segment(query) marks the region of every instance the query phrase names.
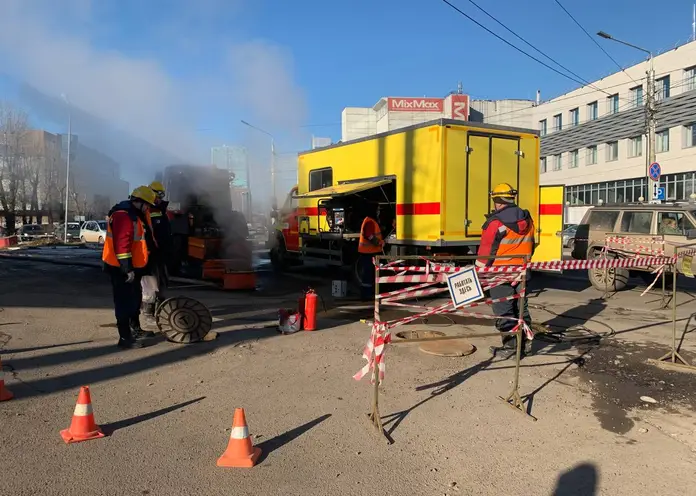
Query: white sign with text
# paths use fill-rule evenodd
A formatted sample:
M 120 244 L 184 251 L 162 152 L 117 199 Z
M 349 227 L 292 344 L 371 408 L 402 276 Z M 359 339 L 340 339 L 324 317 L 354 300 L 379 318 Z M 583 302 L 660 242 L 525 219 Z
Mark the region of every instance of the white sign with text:
M 447 282 L 452 301 L 455 308 L 457 308 L 476 301 L 482 299 L 484 295 L 481 285 L 474 267 L 469 267 L 453 274 L 447 277 Z

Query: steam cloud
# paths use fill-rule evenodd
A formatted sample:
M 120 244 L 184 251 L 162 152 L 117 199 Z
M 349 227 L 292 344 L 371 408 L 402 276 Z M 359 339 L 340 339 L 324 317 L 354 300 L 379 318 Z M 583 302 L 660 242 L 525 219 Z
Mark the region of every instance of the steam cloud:
M 115 27 L 103 22 L 107 3 L 88 0 L 0 0 L 0 68 L 15 79 L 29 84 L 23 93 L 31 114 L 58 122 L 62 122 L 60 95 L 67 94 L 73 109 L 73 127 L 81 142 L 101 149 L 121 163 L 123 177 L 132 183 L 151 180 L 155 168 L 173 159 L 207 164 L 212 137 L 196 132 L 198 128 L 210 127 L 206 119 L 206 109 L 228 115 L 230 128 L 241 118 L 252 120 L 275 133 L 291 131 L 303 123 L 306 107 L 304 94 L 294 81 L 290 54 L 281 47 L 263 40 L 242 41 L 218 40 L 211 44 L 209 23 L 224 9 L 240 9 L 241 2 L 216 0 L 174 1 L 165 9 L 151 9 L 146 13 L 162 12 L 163 18 L 147 18 L 148 36 L 139 36 L 146 45 L 132 55 L 105 48 L 92 41 Z M 173 76 L 159 60 L 143 55 L 154 52 L 164 53 L 184 67 L 188 63 L 197 68 L 186 74 Z M 220 62 L 204 70 L 195 62 L 202 50 Z M 115 2 L 110 11 L 117 11 L 130 2 Z M 192 30 L 190 22 L 194 15 L 199 27 Z M 217 139 L 231 141 L 228 133 Z M 218 52 L 209 53 L 212 45 Z

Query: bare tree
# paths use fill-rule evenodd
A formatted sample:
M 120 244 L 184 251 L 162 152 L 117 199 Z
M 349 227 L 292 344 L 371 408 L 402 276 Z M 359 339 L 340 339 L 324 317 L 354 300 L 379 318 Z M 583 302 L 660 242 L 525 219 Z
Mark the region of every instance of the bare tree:
M 0 202 L 5 214 L 6 227 L 10 233 L 14 233 L 18 208 L 23 205 L 26 173 L 24 156 L 25 140 L 28 129 L 28 117 L 25 112 L 6 102 L 0 102 Z

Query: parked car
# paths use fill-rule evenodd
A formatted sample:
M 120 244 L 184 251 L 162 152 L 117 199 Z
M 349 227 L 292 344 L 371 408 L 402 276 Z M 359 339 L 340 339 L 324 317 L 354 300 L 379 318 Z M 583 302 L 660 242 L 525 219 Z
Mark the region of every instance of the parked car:
M 574 224 L 570 224 L 561 233 L 563 245 L 564 248 L 568 248 L 572 249 L 574 247 L 576 231 L 578 226 Z
M 81 233 L 81 222 L 68 222 L 67 237 L 66 242 L 76 241 L 76 240 L 80 239 Z M 54 233 L 57 239 L 63 240 L 65 236 L 65 224 L 59 224 L 55 229 Z
M 592 259 L 600 257 L 608 234 L 631 237 L 663 236 L 665 256 L 674 256 L 674 245 L 687 243 L 696 238 L 696 203 L 628 204 L 596 206 L 587 211 L 576 231 L 572 257 L 579 260 Z M 602 290 L 620 291 L 626 287 L 630 273 L 635 271 L 637 275 L 649 280 L 649 273 L 656 267 L 643 267 L 629 270 L 621 268 L 611 269 L 589 269 L 588 274 L 590 281 L 595 288 Z M 621 249 L 610 250 L 609 256 L 617 258 L 622 257 Z M 682 258 L 677 263 L 677 271 L 681 272 Z M 663 247 L 655 244 L 654 250 Z
M 104 220 L 97 221 L 91 220 L 93 221 L 87 221 L 83 224 L 79 234 L 80 240 L 84 243 L 96 243 L 103 244 L 106 238 L 107 224 Z
M 46 231 L 42 225 L 36 224 L 27 224 L 20 227 L 17 232 L 20 241 L 27 241 L 43 237 L 47 237 L 48 235 Z

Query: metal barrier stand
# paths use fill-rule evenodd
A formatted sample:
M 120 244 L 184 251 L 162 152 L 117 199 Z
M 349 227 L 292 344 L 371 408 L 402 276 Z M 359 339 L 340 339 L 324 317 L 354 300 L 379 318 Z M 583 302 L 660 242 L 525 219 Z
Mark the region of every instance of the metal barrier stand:
M 520 364 L 522 356 L 522 337 L 525 331 L 524 314 L 525 305 L 520 301 L 517 329 L 513 332 L 517 334 L 517 344 L 515 358 L 514 377 L 513 388 L 507 398 L 499 397 L 504 402 L 530 419 L 536 421 L 537 419 L 529 414 L 524 407 L 519 391 Z M 389 270 L 398 270 L 398 266 L 392 264 L 396 262 L 419 261 L 425 261 L 427 266 L 438 265 L 436 261 L 429 258 L 418 256 L 405 256 L 401 257 L 387 256 L 376 256 L 375 261 L 375 294 L 373 334 L 376 326 L 381 323 L 380 308 L 381 295 L 379 291 L 380 271 Z M 371 374 L 374 381 L 372 407 L 368 417 L 375 429 L 384 436 L 390 445 L 393 441 L 391 437 L 385 430 L 382 422 L 379 405 L 380 365 L 377 361 L 375 349 L 371 351 L 374 367 Z M 462 334 L 450 336 L 410 339 L 400 340 L 390 344 L 404 344 L 420 342 L 460 339 L 468 337 L 498 337 L 502 334 L 498 331 L 490 333 Z M 524 263 L 521 269 L 517 268 L 500 272 L 519 274 L 520 292 L 523 296 L 517 299 L 526 298 L 526 274 L 529 257 L 524 257 Z M 455 262 L 474 262 L 479 259 L 486 259 L 491 260 L 507 258 L 520 258 L 511 256 L 497 257 L 480 257 L 475 255 L 465 256 L 448 257 L 447 259 Z M 433 272 L 436 276 L 445 272 L 454 273 L 457 271 L 439 271 L 435 268 Z M 455 309 L 449 310 L 441 309 L 453 315 L 459 312 Z M 370 339 L 374 341 L 375 337 L 374 333 Z M 382 266 L 382 262 L 387 262 L 386 266 Z M 434 315 L 439 312 L 433 312 L 428 315 Z M 384 343 L 385 348 L 390 343 Z M 391 265 L 390 269 L 386 268 Z M 479 272 L 477 268 L 477 276 Z
M 673 279 L 672 286 L 672 342 L 670 351 L 656 360 L 650 358 L 648 361 L 661 367 L 674 368 L 677 370 L 692 371 L 696 371 L 696 366 L 690 364 L 679 352 L 680 345 L 677 344 L 677 280 L 679 259 L 684 257 L 687 253 L 693 253 L 694 249 L 688 247 L 696 247 L 696 244 L 675 246 L 675 252 L 671 267 Z M 680 249 L 684 249 L 680 256 Z

